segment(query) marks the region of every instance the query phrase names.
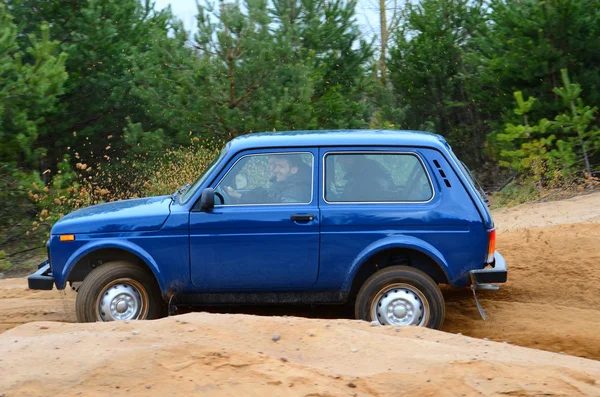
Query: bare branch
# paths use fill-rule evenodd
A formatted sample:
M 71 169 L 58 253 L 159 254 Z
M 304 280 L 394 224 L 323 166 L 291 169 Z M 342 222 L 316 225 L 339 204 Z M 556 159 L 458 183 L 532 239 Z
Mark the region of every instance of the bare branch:
M 240 103 L 254 93 L 261 86 L 265 79 L 269 74 L 270 73 L 265 73 L 261 78 L 250 87 L 246 90 L 246 91 L 241 97 L 240 96 L 236 102 L 234 107 L 238 107 Z

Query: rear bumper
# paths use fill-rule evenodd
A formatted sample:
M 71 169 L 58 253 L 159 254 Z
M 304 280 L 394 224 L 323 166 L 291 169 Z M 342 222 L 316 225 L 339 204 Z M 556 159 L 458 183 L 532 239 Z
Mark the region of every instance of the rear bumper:
M 505 283 L 507 280 L 507 271 L 506 262 L 501 254 L 497 251 L 495 251 L 494 256 L 494 263 L 492 263 L 493 268 L 470 270 L 470 276 L 471 284 L 477 285 L 478 284 L 501 283 Z
M 52 290 L 54 286 L 55 281 L 52 275 L 50 265 L 47 259 L 38 264 L 38 270 L 33 274 L 28 277 L 28 283 L 29 289 L 40 290 Z

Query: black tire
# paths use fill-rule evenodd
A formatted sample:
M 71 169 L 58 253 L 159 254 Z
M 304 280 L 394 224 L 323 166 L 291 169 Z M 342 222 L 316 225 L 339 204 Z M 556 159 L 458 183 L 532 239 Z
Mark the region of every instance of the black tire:
M 355 317 L 369 322 L 374 321 L 382 322 L 374 313 L 375 299 L 379 301 L 388 294 L 382 294 L 383 291 L 398 293 L 398 290 L 405 293 L 414 295 L 419 301 L 423 301 L 423 316 L 419 317 L 415 316 L 416 321 L 421 321 L 418 325 L 434 329 L 441 329 L 445 315 L 445 304 L 443 296 L 439 288 L 432 278 L 422 271 L 408 266 L 393 266 L 384 269 L 372 275 L 360 288 L 355 304 Z M 394 288 L 391 286 L 399 286 Z
M 79 322 L 111 321 L 101 316 L 99 306 L 101 294 L 107 294 L 107 287 L 115 283 L 119 286 L 125 285 L 139 297 L 139 310 L 133 319 L 154 319 L 162 317 L 166 314 L 166 304 L 162 297 L 156 281 L 151 273 L 145 269 L 126 261 L 113 261 L 102 265 L 89 273 L 80 286 L 76 299 L 76 314 Z

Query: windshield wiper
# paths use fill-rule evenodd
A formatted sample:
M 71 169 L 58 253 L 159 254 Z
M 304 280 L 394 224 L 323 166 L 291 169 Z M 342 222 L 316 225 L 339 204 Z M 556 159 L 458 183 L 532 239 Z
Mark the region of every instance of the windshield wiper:
M 187 183 L 176 191 L 171 195 L 172 200 L 175 201 L 178 195 L 180 195 L 186 191 L 191 187 L 191 184 Z

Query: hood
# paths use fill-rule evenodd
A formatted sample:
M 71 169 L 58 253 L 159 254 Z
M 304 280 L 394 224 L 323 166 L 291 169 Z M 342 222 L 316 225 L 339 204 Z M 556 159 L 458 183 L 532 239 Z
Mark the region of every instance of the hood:
M 172 200 L 170 196 L 160 196 L 147 198 L 126 200 L 101 204 L 81 209 L 73 212 L 64 217 L 53 226 L 51 234 L 66 234 L 143 231 L 155 230 L 160 228 L 166 220 L 170 213 L 170 204 Z

